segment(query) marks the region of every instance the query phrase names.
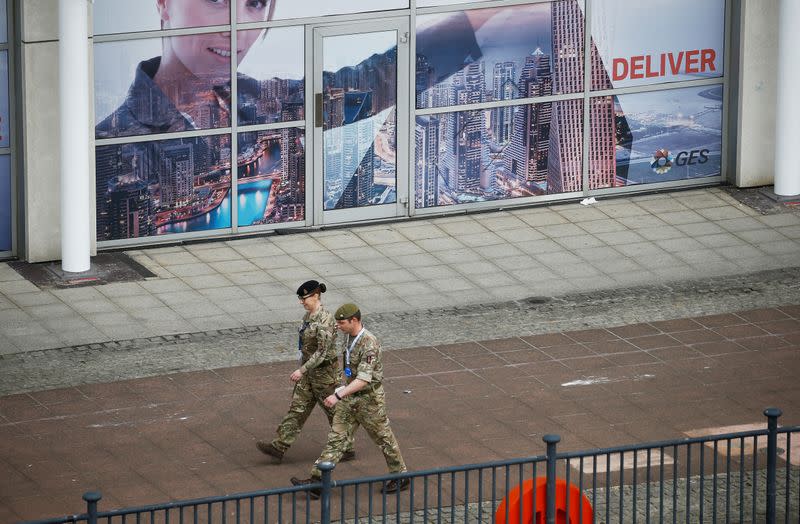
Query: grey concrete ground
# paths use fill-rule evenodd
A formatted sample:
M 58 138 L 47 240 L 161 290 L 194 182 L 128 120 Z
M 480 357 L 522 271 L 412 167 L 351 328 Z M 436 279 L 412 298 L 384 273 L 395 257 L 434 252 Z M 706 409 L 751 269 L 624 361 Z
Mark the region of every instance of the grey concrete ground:
M 519 301 L 532 296 L 554 297 L 741 274 L 800 266 L 800 214 L 788 208 L 747 206 L 720 187 L 600 200 L 594 205 L 565 204 L 407 221 L 387 224 L 127 251 L 129 255 L 158 276 L 146 280 L 71 289 L 40 289 L 5 264 L 0 264 L 0 354 L 11 355 L 24 352 L 201 332 L 269 327 L 267 332 L 299 317 L 294 290 L 300 282 L 313 277 L 328 283 L 330 291 L 324 298 L 330 306 L 353 300 L 372 315 Z
M 385 349 L 396 349 L 594 328 L 601 328 L 791 304 L 800 304 L 800 266 L 725 277 L 717 277 L 549 297 L 535 296 L 514 301 L 372 314 L 365 317 L 365 324 L 379 336 Z M 296 321 L 250 327 L 231 328 L 176 336 L 172 335 L 0 355 L 0 395 L 74 386 L 175 373 L 290 360 L 295 358 Z

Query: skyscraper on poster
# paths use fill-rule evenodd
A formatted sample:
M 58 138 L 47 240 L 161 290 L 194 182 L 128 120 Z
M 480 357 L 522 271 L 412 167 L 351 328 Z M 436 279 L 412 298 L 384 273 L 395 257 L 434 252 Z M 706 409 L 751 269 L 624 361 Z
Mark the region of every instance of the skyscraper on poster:
M 571 99 L 553 105 L 550 133 L 548 167 L 548 193 L 573 192 L 583 190 L 583 99 Z M 577 0 L 554 2 L 551 7 L 552 41 L 554 58 L 553 71 L 554 93 L 570 93 L 583 91 L 584 33 L 584 15 Z M 590 188 L 612 187 L 618 183 L 615 155 L 615 117 L 612 97 L 598 97 L 591 99 L 589 108 L 590 134 L 588 169 Z M 590 55 L 593 86 L 598 89 L 610 89 L 612 85 L 596 47 L 592 44 Z

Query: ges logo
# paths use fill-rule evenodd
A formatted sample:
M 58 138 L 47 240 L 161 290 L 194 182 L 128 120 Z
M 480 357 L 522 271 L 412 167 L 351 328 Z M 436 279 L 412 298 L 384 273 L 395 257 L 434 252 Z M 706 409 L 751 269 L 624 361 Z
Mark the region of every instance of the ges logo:
M 663 175 L 670 171 L 674 165 L 681 166 L 688 165 L 703 164 L 708 161 L 709 149 L 682 151 L 674 155 L 667 149 L 658 149 L 651 158 L 650 165 L 651 169 L 659 175 Z

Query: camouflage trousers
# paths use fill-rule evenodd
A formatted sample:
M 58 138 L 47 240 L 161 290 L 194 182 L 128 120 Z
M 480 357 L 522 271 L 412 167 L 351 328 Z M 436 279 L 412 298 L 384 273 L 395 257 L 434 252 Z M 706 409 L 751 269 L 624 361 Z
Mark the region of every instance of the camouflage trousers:
M 337 403 L 326 445 L 311 471 L 312 477 L 321 477 L 321 472 L 317 467 L 319 463 L 326 461 L 337 464 L 351 441 L 356 430 L 360 424 L 382 452 L 390 473 L 399 473 L 407 470 L 394 434 L 391 428 L 386 409 L 385 394 L 382 386 L 378 386 L 375 390 L 359 395 L 348 397 Z
M 333 393 L 336 387 L 340 384 L 336 375 L 336 367 L 332 370 L 320 369 L 309 370 L 294 386 L 291 403 L 288 412 L 283 418 L 276 431 L 276 437 L 272 442 L 273 446 L 284 452 L 294 443 L 315 406 L 319 405 L 323 410 L 331 425 L 333 421 L 334 409 L 328 408 L 324 405 L 324 399 Z M 353 447 L 353 440 L 351 437 L 344 451 L 351 451 Z

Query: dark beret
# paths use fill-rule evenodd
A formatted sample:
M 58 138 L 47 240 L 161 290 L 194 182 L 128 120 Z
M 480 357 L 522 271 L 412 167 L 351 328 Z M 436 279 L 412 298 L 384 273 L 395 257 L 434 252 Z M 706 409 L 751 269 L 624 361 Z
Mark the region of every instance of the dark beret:
M 297 294 L 299 298 L 304 298 L 313 294 L 316 292 L 324 293 L 326 291 L 326 287 L 324 283 L 321 283 L 315 280 L 310 280 L 303 283 L 297 290 Z

